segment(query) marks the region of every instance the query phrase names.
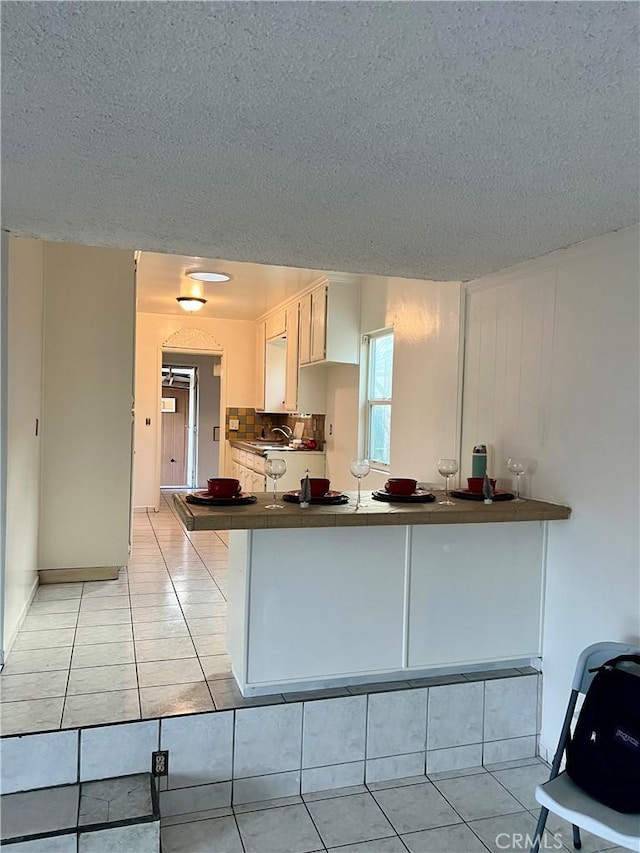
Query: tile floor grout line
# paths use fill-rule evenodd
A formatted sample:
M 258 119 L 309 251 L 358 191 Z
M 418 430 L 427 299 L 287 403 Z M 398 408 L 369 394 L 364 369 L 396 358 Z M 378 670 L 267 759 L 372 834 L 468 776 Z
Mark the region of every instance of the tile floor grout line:
M 247 853 L 243 837 L 241 832 L 240 827 L 238 820 L 238 817 L 233 808 L 233 806 L 231 806 L 232 811 L 232 815 L 236 828 L 240 842 L 242 847 L 243 853 Z
M 461 821 L 466 822 L 465 818 L 462 816 L 458 810 L 446 795 L 441 789 L 436 782 L 431 781 L 431 783 L 455 813 L 460 817 Z M 468 778 L 466 777 L 455 777 L 458 778 Z M 443 781 L 450 781 L 448 780 L 440 780 Z
M 76 640 L 79 623 L 80 614 L 85 588 L 85 584 L 83 582 L 76 621 L 76 626 L 74 630 L 74 634 L 71 646 L 71 652 L 69 660 L 69 667 L 67 673 L 67 677 L 61 712 L 59 729 L 62 730 L 65 711 L 66 710 L 68 693 Z M 78 747 L 80 744 L 80 736 L 78 733 Z M 78 750 L 78 762 L 80 761 L 79 752 Z M 79 764 L 78 766 L 78 774 L 79 772 Z
M 127 587 L 129 603 L 129 609 L 131 620 L 131 638 L 133 655 L 134 661 L 133 660 L 136 683 L 136 690 L 138 707 L 139 719 L 142 720 L 142 705 L 141 700 L 138 667 L 135 636 L 133 626 L 133 607 L 131 589 L 128 577 L 128 561 L 127 564 Z M 132 534 L 132 545 L 135 540 L 135 533 Z
M 499 771 L 487 771 L 492 778 L 520 805 L 521 805 L 523 809 L 528 810 L 528 807 L 519 800 L 518 797 L 503 784 L 502 781 L 494 776 L 494 772 L 501 772 Z M 523 765 L 526 766 L 536 766 L 534 765 Z M 518 768 L 509 768 L 512 769 L 520 769 Z
M 476 837 L 485 848 L 489 849 L 480 836 L 470 824 L 469 822 L 465 821 L 465 825 Z M 480 818 L 477 820 L 482 820 L 487 818 Z M 500 817 L 500 815 L 496 815 L 498 816 L 493 817 Z
M 315 821 L 311 812 L 309 809 L 308 804 L 301 795 L 302 803 L 304 806 L 317 834 L 321 841 L 324 849 L 328 851 L 328 846 L 323 837 L 318 826 Z M 302 780 L 302 774 L 301 777 Z

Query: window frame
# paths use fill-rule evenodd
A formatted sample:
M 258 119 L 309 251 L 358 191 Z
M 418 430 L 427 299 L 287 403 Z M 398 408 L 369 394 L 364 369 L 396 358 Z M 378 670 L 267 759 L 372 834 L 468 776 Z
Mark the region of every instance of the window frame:
M 363 339 L 367 349 L 366 370 L 364 392 L 364 414 L 365 418 L 364 441 L 364 456 L 370 459 L 371 469 L 387 473 L 391 470 L 391 428 L 393 408 L 393 353 L 391 367 L 392 373 L 391 396 L 387 398 L 371 397 L 373 357 L 373 344 L 382 337 L 391 337 L 393 346 L 395 345 L 393 328 L 386 328 L 364 335 Z M 375 459 L 370 455 L 371 449 L 371 433 L 372 415 L 375 408 L 387 407 L 390 413 L 389 442 L 389 462 L 385 462 Z

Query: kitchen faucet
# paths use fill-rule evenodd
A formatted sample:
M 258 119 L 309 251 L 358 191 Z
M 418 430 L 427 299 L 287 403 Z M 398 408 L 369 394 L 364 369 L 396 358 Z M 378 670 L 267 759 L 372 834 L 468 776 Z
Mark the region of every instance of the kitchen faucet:
M 292 437 L 292 430 L 287 426 L 285 425 L 281 427 L 272 428 L 271 431 L 273 433 L 280 432 L 286 439 L 290 440 Z

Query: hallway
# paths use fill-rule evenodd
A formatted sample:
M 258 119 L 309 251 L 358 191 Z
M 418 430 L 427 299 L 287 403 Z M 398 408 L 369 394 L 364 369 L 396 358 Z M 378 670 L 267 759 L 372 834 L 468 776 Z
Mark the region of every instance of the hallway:
M 225 643 L 227 546 L 225 533 L 201 532 L 187 533 L 172 512 L 170 492 L 163 495 L 160 513 L 136 513 L 134 520 L 133 552 L 126 571 L 122 569 L 118 581 L 44 585 L 39 588 L 0 677 L 3 735 L 153 718 L 254 704 L 251 700 L 243 700 L 231 676 Z

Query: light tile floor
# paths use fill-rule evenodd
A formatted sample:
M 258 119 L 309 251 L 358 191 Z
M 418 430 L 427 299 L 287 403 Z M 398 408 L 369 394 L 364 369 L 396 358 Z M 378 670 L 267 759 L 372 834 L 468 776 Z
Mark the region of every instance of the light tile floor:
M 6 735 L 165 716 L 252 704 L 252 700 L 243 700 L 232 678 L 225 643 L 226 620 L 227 540 L 226 532 L 186 532 L 171 509 L 171 495 L 164 495 L 160 513 L 135 513 L 132 559 L 116 581 L 46 585 L 39 588 L 0 677 L 1 734 Z M 280 695 L 272 701 L 285 701 Z
M 315 851 L 340 851 L 346 853 L 478 853 L 508 851 L 528 851 L 537 820 L 534 795 L 535 785 L 548 778 L 549 768 L 536 758 L 487 767 L 379 783 L 226 809 L 163 819 L 161 832 L 163 853 L 311 853 Z M 572 851 L 571 826 L 550 815 L 543 850 Z M 606 850 L 622 851 L 584 832 L 582 851 L 589 853 Z

